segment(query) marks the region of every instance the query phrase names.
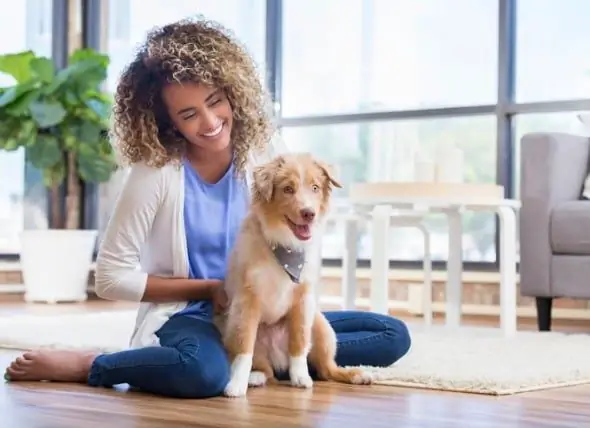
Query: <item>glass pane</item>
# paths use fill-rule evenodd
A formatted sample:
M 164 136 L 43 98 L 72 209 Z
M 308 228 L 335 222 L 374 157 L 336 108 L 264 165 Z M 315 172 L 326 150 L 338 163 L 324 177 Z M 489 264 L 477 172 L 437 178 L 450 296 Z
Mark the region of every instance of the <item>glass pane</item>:
M 336 197 L 344 197 L 351 183 L 373 181 L 410 181 L 414 174 L 407 165 L 413 165 L 414 153 L 418 150 L 427 156 L 433 157 L 437 146 L 452 143 L 463 150 L 465 160 L 464 181 L 478 183 L 494 183 L 496 167 L 496 122 L 494 116 L 448 118 L 306 127 L 283 128 L 282 136 L 291 151 L 308 151 L 335 166 L 339 177 L 345 188 L 334 193 Z M 495 261 L 495 224 L 493 214 L 476 214 L 464 214 L 463 256 L 466 261 Z M 390 256 L 392 260 L 420 260 L 423 256 L 422 238 L 419 232 L 411 229 L 394 229 L 391 233 L 391 251 Z M 432 250 L 434 259 L 446 261 L 448 254 L 448 239 L 446 222 L 443 215 L 435 214 L 427 220 L 432 233 Z M 325 236 L 323 252 L 323 257 L 331 259 L 341 258 L 343 254 L 344 232 L 341 225 L 330 227 Z M 371 254 L 370 237 L 365 229 L 359 237 L 360 258 L 369 259 Z
M 590 58 L 587 52 L 590 45 L 590 27 L 587 20 L 590 15 L 590 0 L 518 0 L 517 4 L 516 87 L 516 100 L 522 102 L 547 101 L 584 98 L 590 97 Z
M 18 254 L 20 250 L 20 232 L 26 228 L 47 228 L 47 218 L 45 190 L 40 180 L 40 173 L 29 167 L 25 168 L 25 155 L 23 150 L 5 152 L 0 150 L 0 254 Z M 0 15 L 0 54 L 14 53 L 30 49 L 40 55 L 51 56 L 51 42 L 52 0 L 29 0 L 11 3 L 10 7 L 4 6 Z M 6 86 L 14 83 L 12 77 L 0 73 L 0 86 Z
M 219 22 L 234 32 L 236 36 L 246 45 L 261 68 L 264 72 L 265 46 L 265 22 L 266 4 L 265 0 L 147 0 L 110 0 L 109 7 L 108 30 L 108 52 L 111 58 L 108 86 L 112 91 L 115 87 L 118 77 L 123 68 L 131 58 L 135 47 L 143 41 L 147 31 L 156 26 L 164 25 L 177 20 L 201 14 L 208 18 Z
M 515 198 L 520 198 L 520 176 L 521 148 L 520 143 L 523 136 L 528 133 L 535 132 L 559 132 L 590 136 L 590 114 L 586 112 L 559 112 L 555 113 L 546 113 L 524 114 L 515 116 L 514 121 L 515 148 L 514 169 L 514 190 Z
M 497 72 L 498 0 L 320 0 L 284 1 L 283 78 L 283 116 L 298 116 L 366 111 L 414 109 L 495 103 L 497 96 Z

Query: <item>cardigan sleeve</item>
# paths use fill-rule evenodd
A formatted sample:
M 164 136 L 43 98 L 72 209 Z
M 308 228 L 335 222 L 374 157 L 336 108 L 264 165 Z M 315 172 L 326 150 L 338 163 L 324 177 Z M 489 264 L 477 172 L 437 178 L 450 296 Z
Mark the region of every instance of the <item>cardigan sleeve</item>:
M 142 164 L 137 164 L 132 166 L 124 183 L 105 231 L 103 240 L 99 248 L 96 265 L 95 280 L 95 292 L 99 297 L 109 300 L 118 300 L 140 302 L 144 294 L 147 281 L 148 274 L 139 270 L 139 259 L 141 248 L 149 234 L 163 195 L 163 173 L 162 169 L 151 168 Z

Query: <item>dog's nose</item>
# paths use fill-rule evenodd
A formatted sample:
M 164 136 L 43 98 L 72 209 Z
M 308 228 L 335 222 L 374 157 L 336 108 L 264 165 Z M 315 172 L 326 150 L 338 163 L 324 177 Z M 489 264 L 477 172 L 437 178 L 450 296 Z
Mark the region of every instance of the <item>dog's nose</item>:
M 307 209 L 302 209 L 300 212 L 301 217 L 306 221 L 311 222 L 315 217 L 315 213 L 313 210 L 309 209 L 305 208 Z

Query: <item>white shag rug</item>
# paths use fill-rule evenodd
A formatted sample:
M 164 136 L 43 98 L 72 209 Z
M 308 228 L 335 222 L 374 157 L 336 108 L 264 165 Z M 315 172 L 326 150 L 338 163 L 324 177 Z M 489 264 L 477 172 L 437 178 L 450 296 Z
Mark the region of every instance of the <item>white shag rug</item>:
M 513 338 L 503 338 L 496 328 L 463 328 L 457 331 L 446 330 L 442 327 L 423 328 L 420 323 L 410 325 L 412 336 L 412 347 L 409 353 L 395 365 L 385 368 L 366 367 L 373 373 L 377 384 L 493 395 L 504 395 L 544 389 L 590 383 L 590 335 L 552 333 L 520 332 Z M 8 317 L 0 320 L 0 348 L 25 350 L 39 348 L 88 349 L 109 352 L 125 349 L 135 320 L 135 310 L 97 313 L 43 316 L 29 315 Z

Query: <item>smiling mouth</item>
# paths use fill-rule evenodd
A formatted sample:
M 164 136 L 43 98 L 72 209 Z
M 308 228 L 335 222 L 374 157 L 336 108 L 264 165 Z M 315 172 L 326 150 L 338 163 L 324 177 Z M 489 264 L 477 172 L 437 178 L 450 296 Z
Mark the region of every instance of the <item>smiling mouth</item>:
M 224 125 L 224 122 L 220 122 L 218 126 L 216 128 L 209 132 L 200 134 L 202 136 L 208 138 L 212 138 L 216 137 L 220 134 L 223 129 Z
M 297 224 L 285 216 L 286 221 L 292 231 L 297 238 L 302 241 L 308 241 L 312 236 L 311 232 L 311 228 L 309 224 L 302 224 L 304 225 Z

